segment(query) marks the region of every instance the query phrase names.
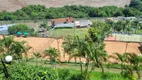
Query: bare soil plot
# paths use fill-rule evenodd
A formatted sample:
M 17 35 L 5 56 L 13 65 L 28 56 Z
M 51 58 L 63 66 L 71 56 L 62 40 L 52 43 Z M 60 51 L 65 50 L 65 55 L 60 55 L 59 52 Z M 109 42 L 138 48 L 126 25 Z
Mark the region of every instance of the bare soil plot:
M 141 50 L 139 48 L 141 47 L 139 43 L 134 43 L 120 42 L 106 41 L 105 40 L 106 47 L 105 45 L 105 49 L 109 55 L 113 55 L 112 54 L 117 52 L 118 53 L 122 54 L 125 53 L 125 49 L 126 51 L 126 52 L 130 53 L 134 53 L 139 54 L 141 53 Z M 127 49 L 126 48 L 127 45 Z
M 97 7 L 108 6 L 112 6 L 112 5 L 120 7 L 124 7 L 124 6 L 129 4 L 130 2 L 130 0 L 0 0 L 0 11 L 4 10 L 9 11 L 17 11 L 15 10 L 20 9 L 25 6 L 30 5 L 45 5 L 47 7 L 61 7 L 67 5 L 76 5 L 91 6 Z
M 22 37 L 15 37 L 15 40 L 22 41 L 22 40 L 26 41 L 28 45 L 32 47 L 32 48 L 29 52 L 29 56 L 33 55 L 32 54 L 32 52 L 37 51 L 41 52 L 41 53 L 46 49 L 50 47 L 54 47 L 54 48 L 58 49 L 61 54 L 60 58 L 58 58 L 62 61 L 67 61 L 69 58 L 69 56 L 64 54 L 64 51 L 62 47 L 63 40 L 61 39 L 57 39 L 59 40 L 51 38 L 47 38 L 31 37 L 24 38 Z M 105 41 L 106 46 L 105 47 L 106 52 L 107 50 L 108 55 L 111 55 L 116 52 L 121 54 L 125 53 L 125 51 L 126 50 L 126 51 L 126 52 L 139 54 L 141 53 L 142 49 L 139 43 L 128 43 L 128 44 L 125 42 L 119 42 L 109 41 Z M 71 61 L 74 61 L 74 59 L 71 59 Z M 127 44 L 127 51 L 126 49 L 126 46 Z M 76 60 L 79 61 L 79 59 Z M 83 60 L 84 62 L 84 59 Z

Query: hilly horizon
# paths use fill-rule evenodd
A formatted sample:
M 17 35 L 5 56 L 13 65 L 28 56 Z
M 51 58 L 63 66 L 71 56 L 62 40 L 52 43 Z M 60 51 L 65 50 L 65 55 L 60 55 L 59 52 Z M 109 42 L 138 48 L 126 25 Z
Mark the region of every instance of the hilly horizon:
M 108 6 L 112 6 L 125 7 L 123 6 L 128 5 L 130 4 L 130 0 L 0 0 L 0 12 L 4 10 L 9 11 L 7 12 L 12 12 L 22 8 L 23 7 L 30 5 L 43 5 L 47 7 L 47 8 L 52 7 L 62 7 L 66 5 L 77 5 L 88 6 L 97 7 Z

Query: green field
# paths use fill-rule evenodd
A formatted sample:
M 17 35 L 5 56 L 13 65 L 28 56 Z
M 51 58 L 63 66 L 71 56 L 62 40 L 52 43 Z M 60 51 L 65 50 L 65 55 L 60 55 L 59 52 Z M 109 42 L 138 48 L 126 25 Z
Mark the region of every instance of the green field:
M 76 35 L 80 37 L 82 40 L 88 32 L 88 29 L 90 28 L 74 28 L 76 29 L 72 28 L 70 29 L 58 29 L 50 30 L 47 32 L 49 37 L 54 37 L 55 38 L 60 37 L 64 37 L 69 35 L 73 36 Z

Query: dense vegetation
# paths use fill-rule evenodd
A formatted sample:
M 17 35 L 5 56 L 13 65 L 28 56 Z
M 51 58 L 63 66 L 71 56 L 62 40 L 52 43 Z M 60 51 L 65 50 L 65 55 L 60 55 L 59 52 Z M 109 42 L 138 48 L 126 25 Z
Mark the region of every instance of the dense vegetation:
M 111 33 L 111 29 L 110 25 L 105 22 L 98 21 L 94 21 L 92 27 L 88 29 L 88 34 L 86 34 L 85 38 L 81 39 L 77 36 L 68 36 L 64 38 L 64 42 L 62 47 L 64 48 L 64 53 L 69 55 L 68 63 L 69 61 L 70 63 L 70 59 L 74 58 L 75 60 L 75 64 L 79 65 L 79 70 L 70 70 L 72 71 L 64 69 L 59 70 L 57 65 L 56 67 L 56 63 L 62 63 L 64 62 L 60 61 L 59 55 L 60 57 L 60 52 L 54 48 L 50 48 L 43 50 L 45 51 L 37 52 L 33 52 L 33 57 L 28 57 L 28 52 L 31 48 L 30 46 L 26 46 L 24 41 L 19 42 L 14 40 L 14 37 L 10 36 L 11 37 L 7 37 L 3 36 L 3 37 L 0 41 L 0 53 L 1 51 L 0 57 L 3 59 L 5 55 L 12 55 L 14 60 L 11 66 L 8 67 L 8 68 L 10 75 L 10 79 L 29 79 L 41 80 L 39 79 L 46 80 L 46 79 L 53 80 L 100 80 L 104 79 L 105 80 L 109 79 L 116 80 L 137 80 L 141 79 L 140 69 L 142 65 L 141 66 L 142 61 L 142 57 L 137 55 L 133 53 L 125 53 L 122 55 L 118 53 L 115 53 L 116 56 L 108 56 L 106 51 L 105 50 L 104 38 Z M 111 64 L 108 59 L 113 58 L 119 61 L 120 66 L 120 75 L 114 74 L 116 73 L 110 74 L 106 73 L 105 65 L 110 64 Z M 46 64 L 49 60 L 52 68 L 47 68 L 42 66 L 38 66 L 38 59 L 40 60 L 40 64 Z M 30 66 L 25 64 L 34 58 L 36 61 L 36 65 Z M 101 73 L 97 73 L 96 69 L 100 67 Z M 2 66 L 0 63 L 0 70 L 2 73 Z M 4 76 L 0 75 L 0 77 L 2 80 Z M 49 59 L 45 58 L 49 56 Z M 43 60 L 44 59 L 42 58 L 47 59 L 47 60 Z M 79 58 L 77 62 L 76 59 Z M 84 61 L 81 60 L 84 59 Z M 32 64 L 34 63 L 33 61 Z
M 24 7 L 21 9 L 14 12 L 8 12 L 4 11 L 0 13 L 0 20 L 29 20 L 46 19 L 59 18 L 63 17 L 67 17 L 71 16 L 77 18 L 81 18 L 88 17 L 86 18 L 93 17 L 107 17 L 124 16 L 138 16 L 142 15 L 141 8 L 142 10 L 142 1 L 140 0 L 132 0 L 130 6 L 127 6 L 123 8 L 121 8 L 113 6 L 107 6 L 96 8 L 97 7 L 81 6 L 76 6 L 76 5 L 60 7 L 56 8 L 53 7 L 49 8 L 44 7 L 46 6 L 40 5 L 32 5 L 25 7 Z
M 26 79 L 31 80 L 83 80 L 81 75 L 80 77 L 79 74 L 80 73 L 79 70 L 69 69 L 55 69 L 47 67 L 39 66 L 35 66 L 29 65 L 22 63 L 16 64 L 16 63 L 10 66 L 9 67 L 9 71 L 10 75 L 9 79 L 12 80 L 28 80 Z M 124 78 L 118 74 L 117 73 L 113 73 L 105 72 L 106 79 L 113 80 L 129 80 L 125 78 Z M 93 72 L 91 75 L 91 80 L 102 80 L 101 75 L 101 73 L 99 72 Z M 1 78 L 0 79 L 0 80 L 4 80 L 5 79 L 1 77 L 4 75 L 2 74 L 0 74 Z
M 24 32 L 28 32 L 30 36 L 34 36 L 34 29 L 27 26 L 23 24 L 17 24 L 19 25 L 14 25 L 8 28 L 8 31 L 10 35 L 14 35 L 18 33 L 16 32 L 21 32 L 23 35 Z

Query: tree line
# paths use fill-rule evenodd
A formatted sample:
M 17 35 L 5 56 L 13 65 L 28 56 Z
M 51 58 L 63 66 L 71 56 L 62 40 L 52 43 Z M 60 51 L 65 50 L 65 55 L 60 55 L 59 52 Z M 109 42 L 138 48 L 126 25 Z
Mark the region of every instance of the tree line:
M 111 27 L 111 31 L 113 32 L 117 32 L 128 33 L 126 34 L 132 33 L 139 34 L 138 31 L 141 30 L 142 30 L 142 23 L 139 22 L 141 21 L 135 20 L 132 21 L 128 20 L 120 20 L 116 22 L 111 20 L 106 20 L 106 24 L 107 22 Z
M 46 8 L 45 6 L 41 5 L 31 5 L 24 7 L 21 9 L 14 12 L 10 12 L 4 11 L 0 12 L 0 20 L 32 20 L 49 19 L 56 18 L 69 17 L 69 16 L 77 18 L 81 18 L 98 17 L 111 17 L 124 16 L 128 17 L 129 16 L 138 16 L 142 15 L 141 9 L 142 5 L 141 6 L 142 2 L 141 0 L 132 0 L 129 6 L 126 6 L 123 8 L 118 7 L 114 6 L 108 6 L 100 7 L 96 8 L 98 7 L 83 6 L 79 5 L 81 6 L 74 5 L 70 6 L 59 7 L 55 8 L 55 7 Z

